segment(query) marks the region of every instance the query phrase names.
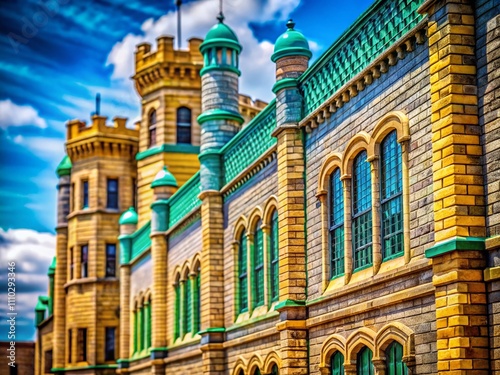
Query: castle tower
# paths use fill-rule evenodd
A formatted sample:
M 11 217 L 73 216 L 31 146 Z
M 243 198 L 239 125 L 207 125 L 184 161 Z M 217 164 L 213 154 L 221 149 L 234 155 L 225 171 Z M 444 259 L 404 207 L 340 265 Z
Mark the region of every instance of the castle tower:
M 225 357 L 222 345 L 224 326 L 224 306 L 220 297 L 224 292 L 223 262 L 224 254 L 223 201 L 221 192 L 222 170 L 219 150 L 237 133 L 244 120 L 238 110 L 238 78 L 240 74 L 238 67 L 238 59 L 241 47 L 235 34 L 228 26 L 223 23 L 224 18 L 221 13 L 218 18 L 219 22 L 210 30 L 200 48 L 204 58 L 204 67 L 202 71 L 202 106 L 203 112 L 198 118 L 202 131 L 200 161 L 201 194 L 202 206 L 201 210 L 202 232 L 201 291 L 202 308 L 201 308 L 202 364 L 203 374 L 223 374 Z
M 149 43 L 138 44 L 135 56 L 135 86 L 142 99 L 142 114 L 140 126 L 139 152 L 136 157 L 138 166 L 138 202 L 139 228 L 149 219 L 150 206 L 153 201 L 153 191 L 149 188 L 156 172 L 166 164 L 178 180 L 180 186 L 199 170 L 198 156 L 200 143 L 200 128 L 196 121 L 197 116 L 201 113 L 201 102 L 200 93 L 201 87 L 200 72 L 203 66 L 203 60 L 199 50 L 202 40 L 195 38 L 189 39 L 188 50 L 174 50 L 174 38 L 170 36 L 157 37 L 157 51 L 152 51 Z
M 126 128 L 126 119 L 116 117 L 112 125 L 106 124 L 106 117 L 94 116 L 89 127 L 83 122 L 76 120 L 68 122 L 66 149 L 71 162 L 69 212 L 67 216 L 67 234 L 66 258 L 61 262 L 58 248 L 56 278 L 55 328 L 64 331 L 55 335 L 55 346 L 65 354 L 57 356 L 57 371 L 90 374 L 114 374 L 119 353 L 119 286 L 118 253 L 119 216 L 126 208 L 133 205 L 136 170 L 135 154 L 137 153 L 138 131 Z M 58 327 L 58 312 L 63 314 L 65 326 Z M 66 271 L 65 279 L 61 284 L 59 278 L 61 269 Z M 63 311 L 57 295 L 65 302 Z
M 298 78 L 307 68 L 311 54 L 307 40 L 301 33 L 294 29 L 295 24 L 291 19 L 287 24 L 287 31 L 278 38 L 271 58 L 276 64 L 276 82 L 273 88 L 276 98 L 277 123 L 273 135 L 277 138 L 278 192 L 279 260 L 279 279 L 288 281 L 279 285 L 279 304 L 275 307 L 280 314 L 281 357 L 283 360 L 280 374 L 307 373 L 308 351 L 304 343 L 308 339 L 305 321 L 307 314 L 305 305 L 307 280 L 306 265 L 306 251 L 305 232 L 301 225 L 288 225 L 292 223 L 301 224 L 305 223 L 304 168 L 304 144 L 302 131 L 298 125 L 301 118 L 302 101 L 303 99 L 298 87 Z

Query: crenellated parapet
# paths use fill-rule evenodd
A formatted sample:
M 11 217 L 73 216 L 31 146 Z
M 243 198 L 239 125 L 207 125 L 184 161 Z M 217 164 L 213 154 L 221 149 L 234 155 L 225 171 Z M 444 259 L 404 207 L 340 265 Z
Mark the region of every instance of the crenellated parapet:
M 67 140 L 66 147 L 69 158 L 74 162 L 81 159 L 93 156 L 118 156 L 133 159 L 138 149 L 139 126 L 137 122 L 134 129 L 126 128 L 127 118 L 115 117 L 112 124 L 106 124 L 107 117 L 101 116 L 93 116 L 92 121 L 89 126 L 85 121 L 77 120 L 72 120 L 67 123 Z
M 176 88 L 181 87 L 200 89 L 201 85 L 200 76 L 200 71 L 203 67 L 203 57 L 199 51 L 199 47 L 203 39 L 195 38 L 188 39 L 188 50 L 174 50 L 174 37 L 170 36 L 162 36 L 157 39 L 157 49 L 152 51 L 151 44 L 147 43 L 138 44 L 135 55 L 135 74 L 133 78 L 136 84 L 136 88 L 139 94 L 143 97 L 152 92 L 161 88 L 168 87 Z

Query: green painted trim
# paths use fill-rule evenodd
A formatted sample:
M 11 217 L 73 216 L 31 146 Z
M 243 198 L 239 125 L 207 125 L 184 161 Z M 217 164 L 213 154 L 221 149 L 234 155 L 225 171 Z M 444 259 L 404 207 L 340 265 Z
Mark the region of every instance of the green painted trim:
M 404 255 L 404 251 L 402 251 L 397 253 L 382 259 L 383 263 L 384 262 L 398 258 L 403 256 Z
M 160 200 L 158 200 L 153 202 L 150 206 L 152 208 L 156 206 L 168 205 L 168 200 L 164 199 Z
M 160 347 L 156 348 L 149 348 L 150 352 L 164 352 L 168 351 L 168 347 Z
M 288 300 L 281 301 L 275 306 L 275 310 L 279 310 L 288 307 L 301 307 L 306 305 L 306 301 L 296 300 L 286 299 Z
M 227 330 L 223 327 L 211 327 L 204 330 L 198 332 L 199 336 L 200 335 L 208 333 L 223 333 Z
M 197 120 L 200 125 L 208 121 L 215 120 L 233 120 L 241 124 L 244 122 L 243 117 L 238 113 L 230 111 L 219 109 L 213 109 L 203 113 L 198 116 Z
M 200 146 L 196 146 L 187 144 L 164 144 L 157 146 L 153 147 L 141 152 L 137 153 L 135 157 L 137 161 L 142 160 L 148 157 L 161 153 L 177 153 L 194 154 L 198 154 L 200 151 Z
M 246 326 L 252 324 L 269 319 L 274 318 L 279 316 L 279 312 L 274 310 L 270 311 L 264 315 L 257 316 L 248 320 L 243 321 L 239 323 L 236 323 L 226 329 L 226 333 L 227 332 L 233 331 Z
M 208 40 L 206 38 L 205 40 L 200 46 L 200 51 L 203 55 L 209 49 L 214 47 L 219 48 L 225 47 L 228 48 L 233 49 L 240 53 L 242 49 L 242 46 L 237 42 L 233 40 L 225 38 L 212 38 Z
M 353 270 L 353 274 L 354 273 L 373 267 L 373 262 L 368 264 L 367 264 L 363 266 L 357 268 Z
M 199 74 L 202 76 L 207 73 L 211 71 L 229 71 L 241 76 L 241 71 L 233 66 L 227 65 L 210 65 L 201 69 Z
M 72 163 L 69 157 L 70 156 L 65 155 L 62 160 L 59 164 L 56 169 L 56 173 L 58 177 L 66 176 L 71 174 Z
M 84 370 L 101 369 L 117 369 L 119 365 L 111 364 L 104 364 L 102 365 L 81 366 L 79 367 L 59 368 L 53 368 L 52 367 L 51 372 L 55 372 L 74 371 Z
M 303 47 L 287 47 L 289 48 L 284 48 L 274 53 L 271 57 L 272 62 L 275 62 L 281 58 L 289 56 L 304 56 L 310 59 L 312 56 L 312 52 L 309 50 Z
M 426 250 L 425 253 L 426 258 L 433 258 L 454 251 L 480 251 L 485 250 L 485 237 L 456 237 L 451 239 L 441 242 Z
M 272 90 L 275 94 L 279 91 L 283 89 L 290 88 L 297 88 L 298 86 L 298 80 L 294 78 L 286 78 L 279 80 L 273 85 Z

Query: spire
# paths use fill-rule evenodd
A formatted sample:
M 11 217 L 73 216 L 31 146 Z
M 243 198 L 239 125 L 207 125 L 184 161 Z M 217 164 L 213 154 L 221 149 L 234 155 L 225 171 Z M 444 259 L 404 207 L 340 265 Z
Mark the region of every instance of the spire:
M 217 17 L 215 18 L 220 22 L 218 23 L 223 23 L 223 22 L 225 18 L 223 14 L 223 0 L 219 0 L 219 13 Z

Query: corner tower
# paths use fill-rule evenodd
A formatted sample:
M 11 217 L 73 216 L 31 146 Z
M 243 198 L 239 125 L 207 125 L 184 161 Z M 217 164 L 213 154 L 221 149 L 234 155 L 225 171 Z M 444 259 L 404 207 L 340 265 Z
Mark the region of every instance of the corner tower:
M 188 50 L 174 50 L 174 38 L 170 36 L 157 37 L 157 50 L 152 52 L 150 43 L 143 43 L 137 46 L 135 57 L 135 73 L 133 77 L 136 89 L 142 99 L 142 112 L 140 124 L 139 152 L 136 157 L 138 169 L 138 202 L 139 228 L 149 219 L 150 206 L 153 201 L 153 193 L 150 187 L 156 172 L 166 164 L 178 180 L 180 186 L 199 170 L 198 156 L 200 148 L 200 128 L 196 121 L 197 116 L 201 113 L 201 87 L 200 72 L 203 66 L 203 60 L 199 50 L 202 39 L 189 38 Z

